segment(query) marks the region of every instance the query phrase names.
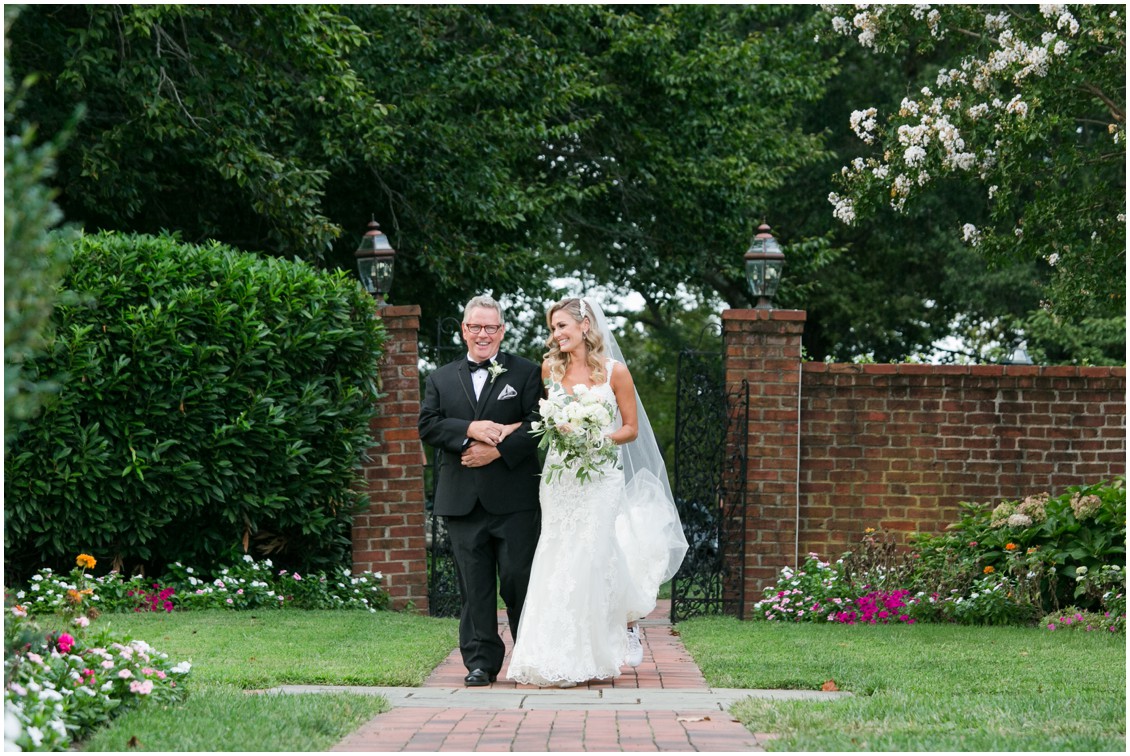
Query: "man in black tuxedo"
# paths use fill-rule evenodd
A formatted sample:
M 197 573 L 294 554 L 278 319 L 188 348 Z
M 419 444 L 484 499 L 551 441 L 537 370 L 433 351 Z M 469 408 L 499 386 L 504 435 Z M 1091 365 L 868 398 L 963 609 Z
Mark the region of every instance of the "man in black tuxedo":
M 465 307 L 461 334 L 468 345 L 468 356 L 441 367 L 428 376 L 419 419 L 420 438 L 436 449 L 439 465 L 435 487 L 434 514 L 446 517 L 461 589 L 460 650 L 468 672 L 466 686 L 488 686 L 500 672 L 506 651 L 498 631 L 496 585 L 506 606 L 512 637 L 517 633 L 539 531 L 540 516 L 538 495 L 540 467 L 536 439 L 529 434 L 530 424 L 538 418 L 538 403 L 543 394 L 539 366 L 526 359 L 498 351 L 505 332 L 502 307 L 490 296 L 476 296 Z

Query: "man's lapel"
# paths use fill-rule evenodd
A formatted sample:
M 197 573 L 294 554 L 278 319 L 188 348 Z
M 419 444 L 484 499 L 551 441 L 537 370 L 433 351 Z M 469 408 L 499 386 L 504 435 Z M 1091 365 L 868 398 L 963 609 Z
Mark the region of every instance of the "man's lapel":
M 489 373 L 476 406 L 476 419 L 480 419 L 487 405 L 499 389 L 501 385 L 498 380 L 492 381 Z M 498 365 L 505 367 L 504 355 L 500 351 L 494 360 Z M 473 389 L 471 395 L 473 397 Z
M 464 357 L 458 367 L 459 381 L 465 395 L 473 408 L 476 408 L 477 404 L 474 393 L 474 387 L 466 357 Z

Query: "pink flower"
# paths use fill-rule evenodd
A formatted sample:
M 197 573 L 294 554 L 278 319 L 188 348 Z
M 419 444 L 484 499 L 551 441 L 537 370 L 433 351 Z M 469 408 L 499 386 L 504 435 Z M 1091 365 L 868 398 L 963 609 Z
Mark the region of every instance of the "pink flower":
M 75 644 L 75 640 L 74 637 L 66 633 L 62 633 L 57 640 L 57 648 L 62 653 L 69 653 L 73 648 Z
M 74 619 L 73 624 L 79 627 L 84 628 L 89 626 L 89 619 L 84 616 L 79 616 Z
M 132 672 L 128 669 L 123 669 L 118 672 L 118 677 L 121 679 L 127 679 L 133 677 Z
M 1048 627 L 1049 630 L 1053 630 L 1053 632 L 1056 628 L 1056 625 L 1053 623 L 1049 623 L 1047 627 Z
M 297 581 L 301 581 L 302 579 L 301 575 L 297 573 L 293 573 L 293 579 Z
M 153 689 L 153 682 L 148 680 L 140 681 L 134 680 L 130 685 L 130 692 L 142 695 L 147 695 L 151 693 Z

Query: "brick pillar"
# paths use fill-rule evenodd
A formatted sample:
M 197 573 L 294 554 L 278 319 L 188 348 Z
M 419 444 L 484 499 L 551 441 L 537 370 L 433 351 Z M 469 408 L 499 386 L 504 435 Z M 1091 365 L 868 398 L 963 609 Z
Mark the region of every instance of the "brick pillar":
M 744 576 L 745 604 L 742 616 L 750 616 L 753 603 L 761 599 L 765 588 L 774 583 L 779 569 L 785 565 L 795 566 L 797 501 L 799 481 L 797 476 L 801 342 L 806 312 L 792 310 L 755 309 L 751 310 L 727 310 L 722 313 L 725 353 L 726 385 L 731 388 L 748 378 L 750 389 L 749 422 L 747 443 L 746 532 Z
M 364 465 L 364 478 L 370 503 L 369 508 L 354 517 L 352 532 L 354 572 L 379 571 L 383 574 L 383 586 L 389 591 L 392 609 L 412 608 L 427 614 L 428 607 L 424 507 L 424 452 L 418 433 L 420 398 L 418 368 L 418 337 L 420 306 L 385 306 L 378 311 L 388 332 L 384 358 L 379 367 L 380 387 L 385 395 L 378 400 L 379 413 L 371 427 L 375 443 L 369 451 L 370 460 Z

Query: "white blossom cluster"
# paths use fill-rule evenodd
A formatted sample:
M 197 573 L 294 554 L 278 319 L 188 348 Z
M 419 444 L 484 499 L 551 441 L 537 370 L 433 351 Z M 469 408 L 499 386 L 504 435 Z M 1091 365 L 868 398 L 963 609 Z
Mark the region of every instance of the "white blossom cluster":
M 903 98 L 897 115 L 891 116 L 886 127 L 880 125 L 877 109 L 872 107 L 852 112 L 849 127 L 866 145 L 889 144 L 882 161 L 856 158 L 840 172 L 846 186 L 872 185 L 878 180 L 888 186 L 891 207 L 901 212 L 913 188 L 927 185 L 939 174 L 974 171 L 985 180 L 996 164 L 1004 134 L 1032 116 L 1036 101 L 1017 91 L 1027 80 L 1044 78 L 1071 50 L 1070 40 L 1080 35 L 1080 24 L 1066 5 L 1039 5 L 1043 28 L 1021 33 L 1014 28 L 1008 11 L 984 14 L 985 40 L 991 43 L 985 53 L 968 55 L 958 67 L 940 70 L 936 79 L 937 94 L 927 86 L 916 96 Z M 853 16 L 839 15 L 844 6 L 824 6 L 832 14 L 831 25 L 836 34 L 855 37 L 859 44 L 870 49 L 882 49 L 882 34 L 891 32 L 896 7 L 855 4 Z M 909 18 L 925 24 L 934 38 L 944 37 L 940 11 L 925 3 L 912 6 Z M 852 199 L 833 192 L 827 196 L 836 218 L 850 225 L 857 217 Z M 975 246 L 983 240 L 979 229 L 968 223 L 961 229 L 966 242 Z M 1112 123 L 1108 130 L 1115 145 L 1124 139 L 1124 126 Z M 979 135 L 979 147 L 969 145 L 973 133 Z M 999 184 L 989 189 L 990 202 L 999 190 Z

